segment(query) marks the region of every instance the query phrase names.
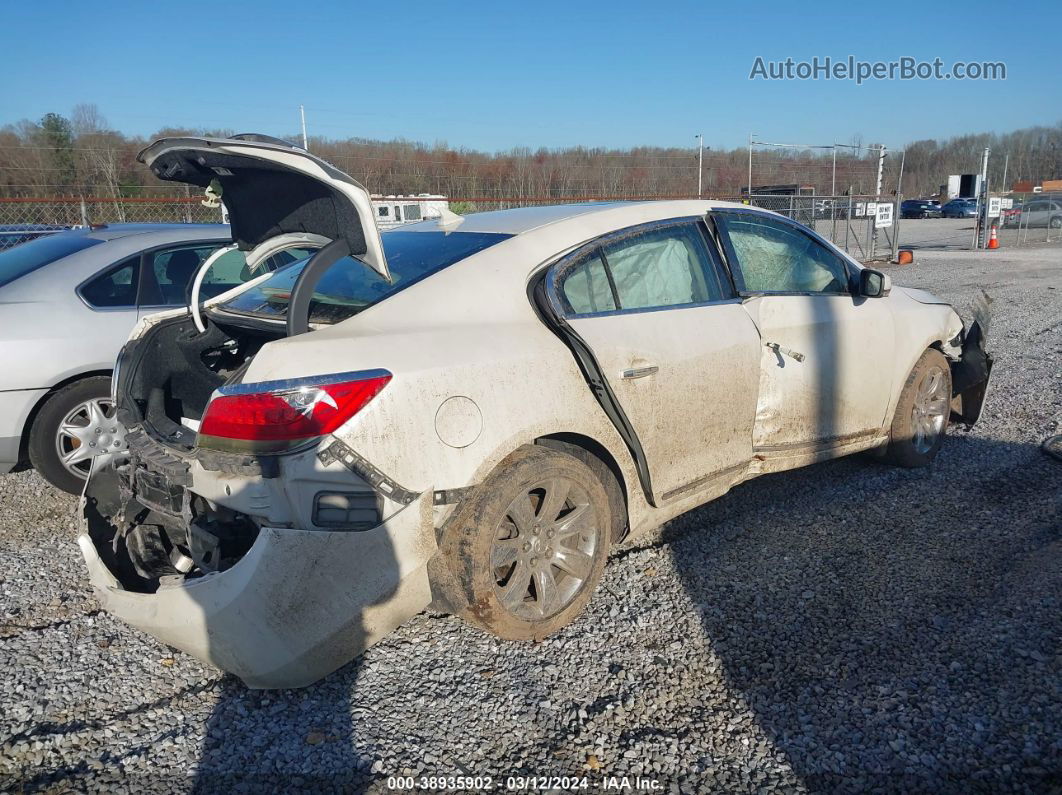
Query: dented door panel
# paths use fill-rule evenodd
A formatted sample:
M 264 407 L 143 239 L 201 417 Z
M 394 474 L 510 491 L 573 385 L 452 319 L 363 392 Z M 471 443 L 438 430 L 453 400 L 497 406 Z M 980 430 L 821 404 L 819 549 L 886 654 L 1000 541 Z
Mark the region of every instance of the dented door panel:
M 760 379 L 753 444 L 757 449 L 826 444 L 881 430 L 885 420 L 892 388 L 891 364 L 894 347 L 892 314 L 881 299 L 856 299 L 848 295 L 763 295 L 747 298 L 743 306 L 759 330 L 763 343 L 759 358 Z

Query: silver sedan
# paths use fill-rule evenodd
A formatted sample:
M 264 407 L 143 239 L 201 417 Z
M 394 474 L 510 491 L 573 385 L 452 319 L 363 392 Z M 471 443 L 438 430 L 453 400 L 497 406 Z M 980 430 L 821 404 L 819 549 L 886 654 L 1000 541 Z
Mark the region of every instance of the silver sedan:
M 117 421 L 110 393 L 110 378 L 118 352 L 139 318 L 155 311 L 186 305 L 189 285 L 201 262 L 215 250 L 232 242 L 228 226 L 217 224 L 123 224 L 106 227 L 58 232 L 0 252 L 0 422 L 0 474 L 29 463 L 54 485 L 71 493 L 80 493 L 93 455 L 125 449 L 124 430 Z M 215 263 L 201 289 L 204 296 L 216 295 L 248 279 L 242 253 L 234 250 Z M 285 254 L 283 262 L 295 257 Z

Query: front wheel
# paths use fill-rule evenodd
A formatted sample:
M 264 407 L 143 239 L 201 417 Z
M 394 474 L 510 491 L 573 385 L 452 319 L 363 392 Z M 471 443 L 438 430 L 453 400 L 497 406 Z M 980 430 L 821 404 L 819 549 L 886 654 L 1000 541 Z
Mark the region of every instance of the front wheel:
M 952 385 L 950 367 L 944 355 L 935 349 L 928 349 L 923 354 L 909 375 L 899 398 L 893 420 L 887 458 L 897 465 L 913 468 L 928 466 L 936 456 L 943 442 L 950 413 L 951 389 Z
M 469 622 L 502 638 L 517 640 L 541 639 L 567 625 L 584 609 L 599 582 L 607 558 L 612 524 L 606 490 L 590 469 L 578 459 L 557 451 L 528 446 L 517 450 L 494 471 L 448 522 L 439 545 L 445 565 L 453 578 L 450 608 Z
M 92 376 L 75 382 L 60 389 L 50 396 L 39 411 L 30 431 L 28 452 L 33 467 L 51 484 L 72 494 L 81 494 L 94 455 L 119 452 L 125 449 L 125 429 L 117 420 L 115 407 L 110 396 L 110 378 L 106 376 Z

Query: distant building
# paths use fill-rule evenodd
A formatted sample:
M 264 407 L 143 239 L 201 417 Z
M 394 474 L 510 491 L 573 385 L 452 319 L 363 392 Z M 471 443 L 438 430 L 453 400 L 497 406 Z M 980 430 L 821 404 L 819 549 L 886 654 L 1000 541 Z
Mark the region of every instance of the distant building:
M 440 216 L 441 210 L 450 209 L 447 196 L 429 194 L 405 195 L 382 195 L 374 194 L 371 198 L 376 211 L 376 220 L 378 228 L 385 229 Z
M 753 186 L 752 191 L 752 195 L 773 195 L 796 196 L 815 196 L 815 188 L 811 185 L 795 184 L 785 184 Z M 741 194 L 745 196 L 749 195 L 749 187 L 744 185 L 741 189 Z

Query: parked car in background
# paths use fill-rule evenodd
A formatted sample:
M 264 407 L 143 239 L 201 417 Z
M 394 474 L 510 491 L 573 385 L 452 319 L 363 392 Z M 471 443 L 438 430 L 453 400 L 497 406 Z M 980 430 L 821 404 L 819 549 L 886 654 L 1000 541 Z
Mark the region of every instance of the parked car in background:
M 1062 200 L 1056 199 L 1035 199 L 1027 202 L 1021 207 L 1011 209 L 1003 213 L 1004 225 L 1009 225 L 1033 228 L 1048 228 L 1057 229 L 1062 228 Z
M 911 199 L 902 201 L 900 210 L 901 218 L 909 219 L 940 218 L 942 214 L 942 209 L 939 203 L 935 201 L 923 199 Z
M 0 472 L 6 472 L 27 459 L 48 482 L 69 492 L 80 492 L 95 452 L 124 450 L 125 436 L 110 396 L 111 373 L 118 353 L 138 319 L 157 311 L 187 304 L 190 280 L 205 257 L 232 240 L 227 226 L 183 224 L 125 224 L 57 232 L 0 252 L 0 424 Z M 249 278 L 241 252 L 233 251 L 214 267 L 203 284 L 204 295 L 217 295 Z M 281 262 L 295 257 L 285 254 Z
M 961 198 L 952 200 L 943 205 L 942 210 L 942 216 L 946 218 L 971 218 L 976 216 L 977 206 L 977 202 L 972 199 Z
M 48 225 L 40 224 L 18 224 L 14 225 L 0 225 L 0 251 L 43 236 L 70 229 L 69 226 Z
M 952 308 L 925 291 L 893 287 L 887 274 L 864 267 L 811 230 L 773 212 L 737 204 L 699 200 L 576 204 L 442 217 L 379 234 L 366 189 L 332 166 L 294 146 L 241 136 L 236 139 L 179 138 L 159 140 L 139 155 L 159 178 L 198 185 L 220 182 L 235 241 L 256 249 L 297 230 L 327 239 L 317 254 L 189 311 L 162 312 L 139 323 L 120 356 L 115 399 L 128 430 L 129 454 L 97 460 L 86 486 L 80 545 L 101 606 L 158 639 L 236 674 L 252 687 L 301 687 L 332 671 L 431 603 L 504 639 L 540 639 L 573 621 L 593 594 L 612 544 L 665 522 L 751 478 L 874 447 L 899 466 L 926 466 L 936 457 L 951 418 L 973 424 L 979 415 L 991 367 L 979 322 L 966 327 Z

